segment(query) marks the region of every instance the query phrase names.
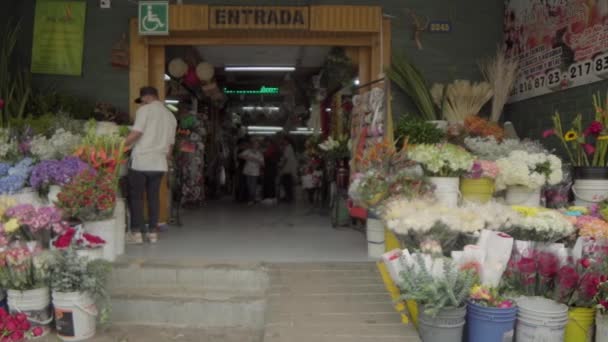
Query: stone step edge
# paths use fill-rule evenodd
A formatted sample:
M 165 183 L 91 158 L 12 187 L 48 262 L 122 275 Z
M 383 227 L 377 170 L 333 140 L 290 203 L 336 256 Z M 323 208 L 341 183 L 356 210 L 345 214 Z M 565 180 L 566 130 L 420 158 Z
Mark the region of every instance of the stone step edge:
M 143 301 L 147 300 L 162 301 L 186 301 L 234 303 L 240 303 L 247 302 L 251 303 L 255 302 L 266 301 L 268 297 L 263 293 L 250 293 L 244 294 L 241 292 L 238 293 L 230 291 L 176 291 L 173 289 L 147 289 L 123 288 L 117 289 L 115 288 L 110 290 L 110 296 L 111 300 L 118 300 Z

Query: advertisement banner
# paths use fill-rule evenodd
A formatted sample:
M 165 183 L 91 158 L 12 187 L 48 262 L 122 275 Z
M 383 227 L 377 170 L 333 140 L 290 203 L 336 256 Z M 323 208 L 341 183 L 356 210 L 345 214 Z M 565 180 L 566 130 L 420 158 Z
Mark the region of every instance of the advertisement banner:
M 504 41 L 508 57 L 518 59 L 520 68 L 517 80 L 508 102 L 514 102 L 599 81 L 608 78 L 608 0 L 506 0 L 504 24 Z
M 31 69 L 32 73 L 78 76 L 82 75 L 82 70 L 86 8 L 86 2 L 37 0 L 35 12 L 32 57 Z

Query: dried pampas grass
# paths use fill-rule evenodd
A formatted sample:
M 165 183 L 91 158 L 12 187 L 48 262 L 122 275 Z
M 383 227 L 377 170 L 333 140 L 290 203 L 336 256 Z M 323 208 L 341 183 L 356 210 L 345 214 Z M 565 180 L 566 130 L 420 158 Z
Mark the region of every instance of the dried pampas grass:
M 506 58 L 503 48 L 499 47 L 498 46 L 496 55 L 492 58 L 480 61 L 479 66 L 482 73 L 492 87 L 494 94 L 490 119 L 493 122 L 498 122 L 502 115 L 503 110 L 517 76 L 518 64 L 516 60 Z
M 477 115 L 485 103 L 487 103 L 493 94 L 490 84 L 486 82 L 479 82 L 473 83 L 467 80 L 457 80 L 446 86 L 439 84 L 434 84 L 431 90 L 434 102 L 443 110 L 443 114 L 448 121 L 452 123 L 462 123 L 468 115 Z

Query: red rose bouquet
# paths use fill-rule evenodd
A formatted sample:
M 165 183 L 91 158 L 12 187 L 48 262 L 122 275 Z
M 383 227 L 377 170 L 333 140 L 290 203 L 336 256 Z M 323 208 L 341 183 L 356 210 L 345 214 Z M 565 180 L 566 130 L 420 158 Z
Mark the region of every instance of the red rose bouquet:
M 33 330 L 28 320 L 27 315 L 20 313 L 12 315 L 8 313 L 4 308 L 0 308 L 0 342 L 19 342 L 23 341 L 27 338 L 31 338 L 40 337 L 44 332 L 43 327 L 34 327 Z
M 71 247 L 77 249 L 91 249 L 101 247 L 107 242 L 100 237 L 85 232 L 81 225 L 77 225 L 79 226 L 69 228 L 61 235 L 54 239 L 52 243 L 53 247 L 61 250 L 66 249 Z
M 69 184 L 64 187 L 58 197 L 57 206 L 63 210 L 65 216 L 79 219 L 83 221 L 90 221 L 103 220 L 112 217 L 116 201 L 116 189 L 113 175 L 109 173 L 101 171 L 96 174 L 86 171 L 75 177 Z

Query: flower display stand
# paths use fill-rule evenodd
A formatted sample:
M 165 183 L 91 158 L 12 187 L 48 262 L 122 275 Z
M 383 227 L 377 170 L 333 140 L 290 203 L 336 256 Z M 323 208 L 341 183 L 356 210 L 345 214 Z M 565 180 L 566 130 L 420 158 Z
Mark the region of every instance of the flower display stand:
M 94 235 L 98 236 L 107 242 L 103 247 L 103 259 L 112 262 L 116 260 L 116 248 L 115 246 L 117 242 L 115 217 L 107 220 L 99 221 L 94 221 L 84 222 L 84 227 L 87 232 Z

